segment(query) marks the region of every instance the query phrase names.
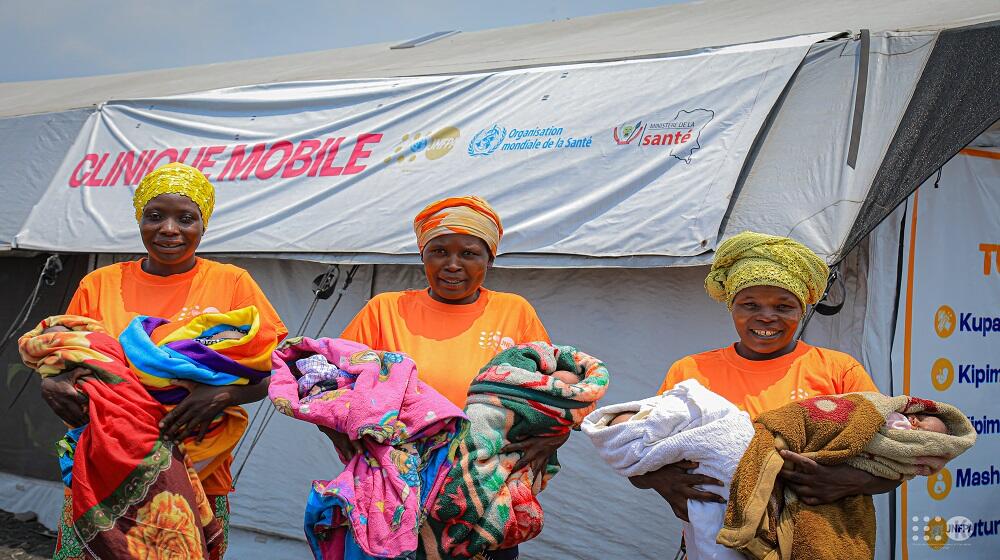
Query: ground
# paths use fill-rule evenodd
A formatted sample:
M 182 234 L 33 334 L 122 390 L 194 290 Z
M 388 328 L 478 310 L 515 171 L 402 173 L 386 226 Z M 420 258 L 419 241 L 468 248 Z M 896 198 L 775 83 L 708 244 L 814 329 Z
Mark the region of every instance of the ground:
M 13 514 L 5 511 L 0 511 L 0 560 L 41 560 L 51 558 L 55 543 L 55 535 L 43 526 L 35 521 L 22 522 L 15 519 Z

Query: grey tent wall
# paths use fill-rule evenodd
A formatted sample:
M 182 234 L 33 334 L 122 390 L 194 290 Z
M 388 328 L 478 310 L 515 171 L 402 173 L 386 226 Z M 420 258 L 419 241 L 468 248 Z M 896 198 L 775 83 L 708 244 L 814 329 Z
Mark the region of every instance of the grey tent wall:
M 884 218 L 945 163 L 1000 118 L 1000 24 L 1000 20 L 977 25 L 946 30 L 940 33 L 871 187 L 868 195 L 839 254 L 838 261 L 851 252 Z
M 35 327 L 43 318 L 64 312 L 80 280 L 88 271 L 89 255 L 62 255 L 63 268 L 52 285 L 42 284 L 38 294 L 38 299 L 31 312 L 20 324 L 14 325 L 14 336 L 0 351 L 0 426 L 0 472 L 46 480 L 61 480 L 54 443 L 66 433 L 66 427 L 51 411 L 40 396 L 40 377 L 22 364 L 18 351 L 17 339 L 22 333 Z M 35 285 L 47 255 L 27 256 L 15 253 L 1 253 L 0 258 L 0 289 L 7 296 L 0 301 L 0 335 L 11 327 Z
M 8 248 L 14 236 L 20 229 L 32 208 L 49 186 L 61 162 L 68 152 L 84 123 L 92 111 L 87 109 L 0 119 L 0 154 L 4 154 L 4 172 L 0 177 L 0 192 L 4 193 L 3 203 L 0 207 L 0 249 Z

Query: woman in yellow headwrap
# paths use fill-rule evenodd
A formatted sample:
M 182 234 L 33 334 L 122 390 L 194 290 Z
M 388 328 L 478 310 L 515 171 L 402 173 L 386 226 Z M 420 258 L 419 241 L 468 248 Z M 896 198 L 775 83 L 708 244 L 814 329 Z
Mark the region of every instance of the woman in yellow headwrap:
M 83 278 L 67 309 L 67 314 L 85 316 L 99 321 L 110 334 L 118 336 L 135 316 L 144 315 L 179 321 L 210 312 L 226 312 L 252 305 L 256 306 L 262 320 L 275 325 L 279 340 L 288 333 L 276 312 L 248 272 L 235 266 L 203 259 L 195 255 L 214 208 L 215 196 L 214 187 L 198 169 L 181 163 L 171 163 L 152 171 L 143 178 L 134 195 L 135 217 L 147 255 L 139 260 L 117 263 L 95 270 Z M 228 534 L 228 494 L 232 491 L 231 446 L 225 443 L 223 449 L 206 449 L 199 455 L 199 444 L 207 433 L 211 442 L 235 441 L 246 428 L 246 413 L 236 405 L 259 401 L 266 396 L 268 384 L 214 386 L 195 384 L 188 395 L 162 420 L 161 432 L 175 441 L 188 440 L 188 451 L 195 462 L 201 482 Z M 42 396 L 58 416 L 75 428 L 87 423 L 86 400 L 73 385 L 73 371 L 63 375 L 46 378 L 42 383 Z M 226 430 L 226 438 L 215 437 L 221 430 Z M 218 419 L 226 416 L 224 427 Z
M 425 289 L 383 293 L 372 298 L 345 329 L 340 337 L 360 342 L 376 349 L 404 352 L 413 358 L 418 368 L 420 378 L 458 406 L 463 408 L 471 381 L 481 368 L 499 352 L 520 343 L 536 341 L 549 342 L 549 337 L 532 306 L 522 296 L 489 290 L 483 286 L 488 269 L 494 260 L 503 231 L 501 219 L 483 198 L 469 196 L 444 199 L 428 205 L 415 217 L 413 225 L 428 285 Z M 511 444 L 506 451 L 522 451 L 522 456 L 514 471 L 529 463 L 539 473 L 548 458 L 566 438 L 550 437 Z M 344 435 L 327 432 L 344 456 L 353 456 L 352 443 Z M 515 550 L 490 551 L 490 558 L 517 558 Z
M 878 390 L 863 367 L 848 354 L 807 344 L 795 336 L 807 306 L 816 304 L 823 295 L 828 280 L 828 268 L 825 262 L 807 247 L 788 238 L 745 231 L 725 241 L 718 248 L 704 287 L 712 298 L 728 305 L 740 341 L 726 347 L 683 357 L 671 366 L 660 388 L 661 393 L 688 379 L 694 379 L 749 413 L 752 418 L 793 401 L 819 395 Z M 803 456 L 783 450 L 786 460 L 796 468 L 783 473 L 785 480 L 805 503 L 829 503 L 847 495 L 883 493 L 895 488 L 899 483 L 879 478 L 848 466 L 824 467 Z M 670 504 L 677 518 L 687 521 L 687 500 L 726 502 L 721 496 L 697 487 L 722 484 L 713 478 L 687 472 L 697 463 L 684 461 L 632 479 L 633 484 L 641 488 L 654 488 Z

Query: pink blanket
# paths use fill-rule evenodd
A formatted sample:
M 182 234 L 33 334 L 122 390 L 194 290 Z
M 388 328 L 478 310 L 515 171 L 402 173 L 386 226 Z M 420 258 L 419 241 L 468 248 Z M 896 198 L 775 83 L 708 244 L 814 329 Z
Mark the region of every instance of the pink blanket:
M 288 416 L 337 430 L 362 443 L 364 452 L 350 460 L 341 474 L 331 481 L 315 481 L 306 512 L 306 535 L 317 558 L 343 559 L 345 542 L 355 541 L 366 554 L 379 557 L 398 557 L 410 554 L 417 549 L 418 530 L 428 506 L 433 503 L 451 463 L 442 461 L 457 429 L 461 427 L 465 416 L 459 408 L 418 379 L 414 362 L 405 354 L 375 351 L 361 344 L 341 339 L 318 339 L 301 338 L 290 340 L 274 354 L 269 396 L 277 409 Z M 326 391 L 300 400 L 296 360 L 319 353 L 331 364 L 357 377 L 352 386 Z

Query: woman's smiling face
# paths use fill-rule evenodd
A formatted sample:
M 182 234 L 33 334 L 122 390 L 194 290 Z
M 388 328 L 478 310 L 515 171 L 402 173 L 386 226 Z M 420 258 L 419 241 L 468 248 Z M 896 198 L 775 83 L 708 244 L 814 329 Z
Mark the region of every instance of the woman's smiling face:
M 741 290 L 734 298 L 731 314 L 740 340 L 737 344 L 737 350 L 743 357 L 756 360 L 774 358 L 790 352 L 795 346 L 795 335 L 803 313 L 802 305 L 794 294 L 783 288 L 772 286 L 753 286 Z
M 168 269 L 188 263 L 193 259 L 205 230 L 200 210 L 197 204 L 187 197 L 177 194 L 168 193 L 160 195 L 150 200 L 143 209 L 140 224 L 140 234 L 150 260 L 154 266 Z
M 485 279 L 487 269 L 492 261 L 492 256 L 485 242 L 480 238 L 467 234 L 446 234 L 434 238 L 427 242 L 421 253 L 431 297 L 443 303 L 456 304 L 466 304 L 476 301 L 479 289 Z

